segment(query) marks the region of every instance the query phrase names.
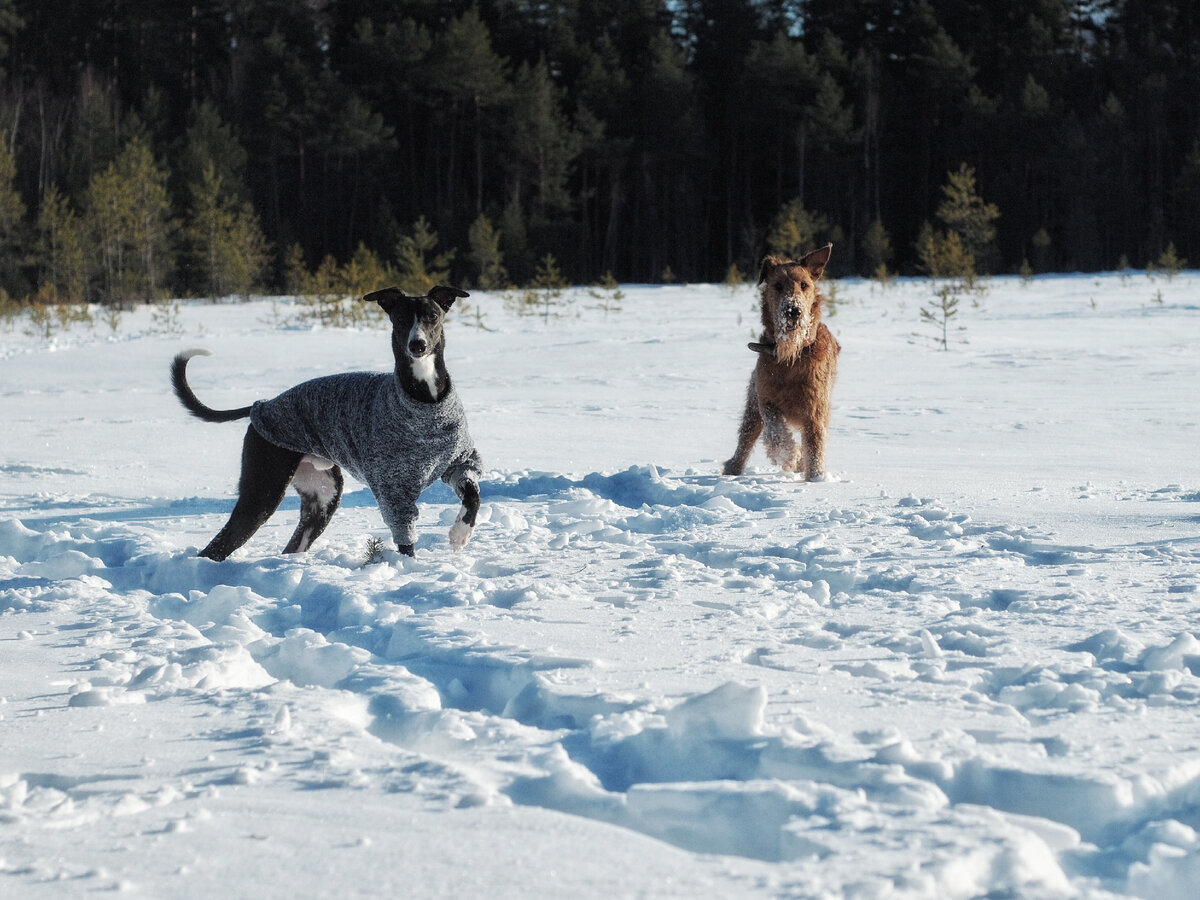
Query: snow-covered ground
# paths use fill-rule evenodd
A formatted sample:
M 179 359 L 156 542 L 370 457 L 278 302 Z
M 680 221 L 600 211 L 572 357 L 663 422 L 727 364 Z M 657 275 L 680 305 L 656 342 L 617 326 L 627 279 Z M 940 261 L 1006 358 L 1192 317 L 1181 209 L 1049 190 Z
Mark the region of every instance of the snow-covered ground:
M 343 508 L 310 555 L 280 556 L 297 514 L 295 498 L 244 548 L 223 564 L 195 558 L 230 510 L 243 427 L 190 420 L 168 391 L 167 364 L 177 349 L 203 344 L 217 353 L 190 366 L 196 393 L 214 407 L 235 407 L 321 373 L 391 367 L 386 331 L 296 328 L 287 302 L 182 306 L 177 322 L 141 309 L 121 322 L 35 339 L 18 323 L 0 332 L 0 894 L 54 897 L 117 889 L 133 896 L 853 897 L 1195 897 L 1200 857 L 1200 273 L 1169 281 L 1117 275 L 992 280 L 987 296 L 960 306 L 961 342 L 944 353 L 919 336 L 928 283 L 839 281 L 830 324 L 843 346 L 825 483 L 804 483 L 772 471 L 759 450 L 746 476 L 723 478 L 753 357 L 755 295 L 714 286 L 627 287 L 617 310 L 575 290 L 547 315 L 520 316 L 498 296 L 478 295 L 449 328 L 448 358 L 488 470 L 476 539 L 459 555 L 445 541 L 458 504 L 443 485 L 426 492 L 416 561 L 364 564 L 367 537 L 387 535 L 369 491 L 349 482 Z

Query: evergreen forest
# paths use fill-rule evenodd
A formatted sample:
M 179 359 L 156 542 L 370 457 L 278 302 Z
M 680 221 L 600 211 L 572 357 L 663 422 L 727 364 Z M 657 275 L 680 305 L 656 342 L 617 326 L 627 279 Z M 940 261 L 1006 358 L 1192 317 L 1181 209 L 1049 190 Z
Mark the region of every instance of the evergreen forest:
M 1040 272 L 1150 265 L 1165 252 L 1200 259 L 1200 2 L 1181 0 L 0 0 L 0 295 L 7 303 L 87 301 L 118 305 L 173 296 L 222 296 L 291 288 L 324 269 L 414 281 L 443 276 L 470 288 L 526 285 L 549 273 L 572 282 L 720 281 L 737 272 L 751 278 L 764 251 L 800 252 L 832 239 L 834 274 L 929 271 L 920 248 L 935 228 L 957 231 L 981 272 Z M 975 239 L 947 203 L 956 190 L 985 215 Z

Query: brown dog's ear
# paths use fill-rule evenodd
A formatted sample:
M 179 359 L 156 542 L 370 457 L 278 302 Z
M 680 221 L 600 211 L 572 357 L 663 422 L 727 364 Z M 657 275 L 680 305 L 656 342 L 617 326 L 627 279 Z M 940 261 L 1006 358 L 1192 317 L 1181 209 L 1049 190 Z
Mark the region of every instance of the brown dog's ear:
M 384 311 L 390 315 L 397 305 L 408 298 L 400 288 L 396 287 L 390 287 L 384 289 L 372 292 L 365 295 L 362 299 L 368 302 L 377 302 L 382 307 Z
M 427 295 L 437 303 L 445 311 L 449 310 L 457 298 L 464 297 L 468 297 L 469 293 L 460 289 L 448 286 L 438 285 L 430 290 Z
M 806 255 L 799 263 L 809 270 L 815 280 L 821 277 L 831 254 L 833 244 L 831 242 L 825 246 Z
M 767 255 L 762 261 L 758 278 L 757 284 L 763 284 L 767 279 L 771 270 L 784 261 L 772 255 Z

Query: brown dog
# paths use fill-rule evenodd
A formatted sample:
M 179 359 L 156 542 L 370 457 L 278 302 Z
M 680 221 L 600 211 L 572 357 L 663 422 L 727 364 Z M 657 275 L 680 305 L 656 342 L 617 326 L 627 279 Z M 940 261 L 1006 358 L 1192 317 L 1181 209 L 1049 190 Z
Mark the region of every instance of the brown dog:
M 751 377 L 745 410 L 739 430 L 737 449 L 723 467 L 724 474 L 740 475 L 758 437 L 765 431 L 764 442 L 768 458 L 787 472 L 803 472 L 807 480 L 819 479 L 825 472 L 825 452 L 831 397 L 840 346 L 820 318 L 824 299 L 817 286 L 833 249 L 831 243 L 795 261 L 785 261 L 769 255 L 763 260 L 758 281 L 762 288 L 761 306 L 763 331 L 759 341 L 748 345 L 758 354 L 757 365 Z M 798 448 L 789 429 L 799 429 L 802 441 Z

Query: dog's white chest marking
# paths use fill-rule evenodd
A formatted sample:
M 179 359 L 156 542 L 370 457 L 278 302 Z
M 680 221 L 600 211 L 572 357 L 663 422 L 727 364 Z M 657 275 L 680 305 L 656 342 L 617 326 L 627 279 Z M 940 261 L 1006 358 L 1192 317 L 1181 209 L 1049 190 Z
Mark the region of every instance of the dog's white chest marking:
M 433 353 L 428 353 L 420 357 L 415 357 L 405 348 L 412 370 L 415 379 L 426 383 L 432 396 L 436 397 L 436 372 Z M 408 346 L 415 341 L 429 342 L 419 322 L 414 322 L 408 338 Z

